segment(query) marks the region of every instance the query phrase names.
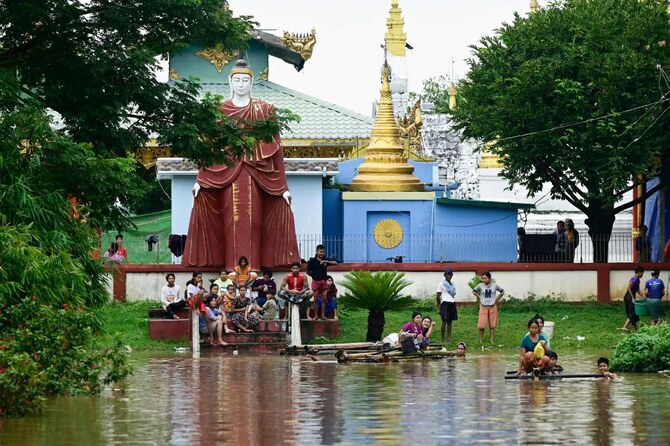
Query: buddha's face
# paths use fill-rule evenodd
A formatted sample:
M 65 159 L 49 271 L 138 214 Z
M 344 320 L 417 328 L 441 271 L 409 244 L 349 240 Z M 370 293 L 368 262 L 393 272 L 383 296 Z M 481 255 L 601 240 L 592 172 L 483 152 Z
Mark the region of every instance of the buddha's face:
M 250 75 L 246 74 L 234 74 L 231 78 L 231 82 L 232 90 L 234 95 L 245 96 L 249 96 L 252 86 L 252 80 Z

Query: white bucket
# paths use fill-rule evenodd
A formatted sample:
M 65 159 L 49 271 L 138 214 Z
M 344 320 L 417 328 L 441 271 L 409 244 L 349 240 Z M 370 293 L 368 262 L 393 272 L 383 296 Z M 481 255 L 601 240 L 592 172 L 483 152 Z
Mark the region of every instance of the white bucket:
M 550 321 L 545 321 L 545 323 L 542 330 L 542 334 L 548 339 L 550 340 L 553 338 L 554 326 L 554 322 Z

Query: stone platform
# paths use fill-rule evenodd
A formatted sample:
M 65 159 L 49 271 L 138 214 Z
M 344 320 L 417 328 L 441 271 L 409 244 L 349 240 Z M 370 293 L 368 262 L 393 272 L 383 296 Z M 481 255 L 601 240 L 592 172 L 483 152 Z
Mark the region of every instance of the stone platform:
M 287 331 L 287 320 L 275 320 L 271 321 L 260 321 L 256 332 L 250 333 L 231 333 L 223 335 L 223 340 L 230 345 L 224 346 L 216 344 L 201 343 L 201 347 L 206 349 L 227 351 L 231 350 L 262 352 L 273 352 L 284 349 L 288 345 L 290 337 Z M 190 337 L 190 329 L 189 310 L 185 309 L 176 313 L 181 319 L 166 319 L 166 314 L 163 309 L 149 309 L 149 329 L 151 339 L 160 340 L 181 340 L 188 341 Z M 301 324 L 301 334 L 303 343 L 307 343 L 318 337 L 335 338 L 339 336 L 339 321 L 331 320 L 312 320 L 302 319 Z M 234 329 L 232 323 L 228 320 L 228 327 Z

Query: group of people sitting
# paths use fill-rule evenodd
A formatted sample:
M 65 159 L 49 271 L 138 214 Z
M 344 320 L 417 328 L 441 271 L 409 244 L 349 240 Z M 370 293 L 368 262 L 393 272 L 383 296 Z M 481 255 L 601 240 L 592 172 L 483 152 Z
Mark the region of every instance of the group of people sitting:
M 550 338 L 542 332 L 544 325 L 544 319 L 541 315 L 537 314 L 528 322 L 528 331 L 521 341 L 519 368 L 516 375 L 521 375 L 526 373 L 549 374 L 559 374 L 563 372 L 563 367 L 557 364 L 558 354 L 550 348 Z M 599 374 L 608 379 L 615 379 L 617 375 L 609 371 L 609 359 L 602 357 L 597 360 Z
M 537 314 L 532 317 L 528 323 L 528 331 L 521 341 L 519 366 L 517 375 L 533 372 L 535 370 L 545 374 L 556 374 L 562 372 L 563 368 L 557 364 L 558 356 L 556 352 L 551 350 L 550 343 L 550 338 L 542 333 L 544 325 L 544 319 L 541 315 Z
M 435 323 L 430 316 L 424 316 L 418 311 L 412 312 L 412 320 L 404 325 L 398 333 L 393 333 L 384 338 L 382 342 L 401 349 L 405 352 L 409 353 L 418 350 L 426 350 L 430 343 L 430 338 L 435 327 Z M 467 345 L 463 342 L 458 342 L 456 349 L 456 356 L 465 356 Z
M 337 320 L 337 289 L 331 276 L 326 277 L 323 296 L 314 294 L 316 290 L 310 289 L 308 279 L 300 270 L 300 263 L 294 262 L 291 266 L 291 272 L 284 277 L 279 288 L 274 280 L 272 271 L 268 269 L 263 270 L 259 279 L 257 272 L 251 271 L 247 257 L 241 256 L 233 272 L 221 270 L 219 278 L 211 282 L 208 292 L 203 285 L 202 273 L 194 272 L 192 278 L 188 281 L 183 296 L 179 285 L 175 285 L 175 276 L 172 272 L 166 275 L 166 284 L 161 291 L 161 301 L 168 319 L 179 319 L 178 311 L 186 308 L 190 301 L 200 301 L 200 332 L 211 343 L 225 344 L 222 338 L 223 333 L 256 331 L 260 320 L 273 320 L 286 317 L 286 301 L 297 303 L 305 302 L 313 304 L 313 318 L 317 319 L 320 313 L 323 319 L 331 312 Z M 228 320 L 232 323 L 234 330 L 227 326 Z M 309 312 L 307 308 L 307 317 L 311 318 Z

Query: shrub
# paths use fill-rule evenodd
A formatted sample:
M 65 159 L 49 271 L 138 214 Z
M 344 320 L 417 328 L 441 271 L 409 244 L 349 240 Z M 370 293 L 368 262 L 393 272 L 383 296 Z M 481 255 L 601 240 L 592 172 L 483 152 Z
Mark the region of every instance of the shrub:
M 1 348 L 0 367 L 3 371 L 0 381 L 1 386 L 0 413 L 7 416 L 22 415 L 38 411 L 42 406 L 41 401 L 45 395 L 86 395 L 99 393 L 101 386 L 125 378 L 131 371 L 127 364 L 127 356 L 123 351 L 123 345 L 118 338 L 113 348 L 101 351 L 96 343 L 95 334 L 101 327 L 99 319 L 86 307 L 72 308 L 65 304 L 62 309 L 42 304 L 34 297 L 3 308 L 0 316 Z
M 368 328 L 365 341 L 381 341 L 385 320 L 384 311 L 404 309 L 416 302 L 411 296 L 404 296 L 400 293 L 411 283 L 404 277 L 404 273 L 386 271 L 373 273 L 366 271 L 353 271 L 345 275 L 340 285 L 348 290 L 340 299 L 343 305 L 368 310 Z
M 611 359 L 611 365 L 613 370 L 627 372 L 656 372 L 663 370 L 670 369 L 670 325 L 664 324 L 657 326 L 646 326 L 641 328 L 637 333 L 631 334 L 617 344 L 613 352 Z

